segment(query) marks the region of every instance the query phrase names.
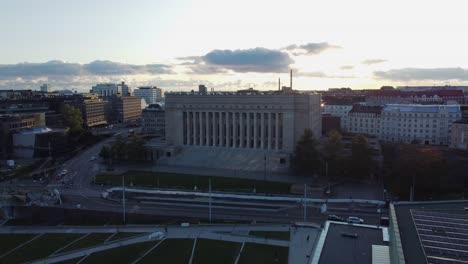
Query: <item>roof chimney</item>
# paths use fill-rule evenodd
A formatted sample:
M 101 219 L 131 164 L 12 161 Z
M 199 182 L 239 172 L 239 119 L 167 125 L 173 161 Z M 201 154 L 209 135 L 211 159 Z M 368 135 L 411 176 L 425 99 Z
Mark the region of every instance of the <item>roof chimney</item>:
M 293 72 L 291 68 L 290 73 L 290 87 L 292 91 L 293 86 L 292 85 L 292 80 Z
M 278 91 L 282 90 L 281 89 L 281 81 L 279 77 L 278 79 Z

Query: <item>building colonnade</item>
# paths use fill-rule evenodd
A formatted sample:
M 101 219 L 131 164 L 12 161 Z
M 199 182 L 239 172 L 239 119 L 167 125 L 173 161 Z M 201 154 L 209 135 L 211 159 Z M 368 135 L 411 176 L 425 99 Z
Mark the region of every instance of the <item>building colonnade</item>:
M 279 112 L 260 112 L 212 111 L 183 111 L 183 125 L 184 145 L 242 148 L 252 149 L 279 150 L 283 149 L 283 113 Z

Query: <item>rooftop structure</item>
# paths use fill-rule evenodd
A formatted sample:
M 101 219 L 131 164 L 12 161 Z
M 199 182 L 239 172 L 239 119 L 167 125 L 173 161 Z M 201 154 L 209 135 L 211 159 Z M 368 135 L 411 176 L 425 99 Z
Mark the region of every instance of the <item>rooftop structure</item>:
M 359 264 L 374 264 L 373 259 L 379 259 L 384 262 L 379 263 L 390 263 L 388 232 L 388 228 L 369 225 L 358 225 L 339 222 L 326 221 L 324 229 L 319 240 L 311 263 L 328 264 L 342 263 Z
M 468 261 L 468 228 L 466 223 L 468 222 L 468 201 L 453 201 L 449 202 L 426 202 L 400 203 L 390 206 L 390 216 L 392 235 L 394 242 L 390 251 L 395 255 L 392 257 L 393 263 L 464 263 Z

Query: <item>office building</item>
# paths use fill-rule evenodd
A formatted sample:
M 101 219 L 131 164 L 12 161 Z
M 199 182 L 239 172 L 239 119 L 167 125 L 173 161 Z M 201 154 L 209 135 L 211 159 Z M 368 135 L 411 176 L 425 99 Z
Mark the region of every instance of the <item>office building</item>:
M 40 86 L 40 91 L 46 93 L 51 92 L 51 88 L 48 84 L 44 84 Z
M 98 84 L 92 87 L 91 91 L 89 92 L 93 93 L 98 94 L 104 97 L 108 97 L 116 95 L 127 96 L 131 95 L 131 88 L 124 82 L 119 83 L 121 84 L 108 83 Z
M 148 86 L 144 87 L 138 87 L 138 88 L 134 90 L 134 96 L 141 99 L 144 99 L 147 105 L 158 103 L 163 101 L 163 94 L 162 89 L 155 86 L 151 87 L 152 86 Z
M 142 110 L 141 107 L 141 99 L 133 96 L 128 96 L 124 97 L 120 96 L 115 96 L 111 98 L 112 104 L 112 111 L 111 115 L 114 122 L 115 121 L 121 123 L 133 122 L 141 119 Z
M 164 137 L 165 133 L 165 111 L 160 104 L 152 104 L 142 110 L 142 133 L 146 135 L 153 136 Z

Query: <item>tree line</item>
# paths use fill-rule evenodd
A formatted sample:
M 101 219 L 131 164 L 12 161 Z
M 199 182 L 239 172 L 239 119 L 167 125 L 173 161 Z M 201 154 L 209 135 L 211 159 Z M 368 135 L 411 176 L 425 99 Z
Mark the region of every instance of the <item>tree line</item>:
M 306 129 L 296 145 L 291 161 L 291 167 L 295 174 L 307 176 L 318 175 L 328 175 L 332 177 L 339 177 L 344 176 L 361 179 L 365 179 L 377 172 L 375 163 L 373 160 L 373 154 L 367 139 L 364 135 L 356 135 L 352 137 L 350 151 L 346 151 L 345 147 L 342 142 L 343 136 L 337 131 L 333 130 L 329 132 L 326 141 L 320 144 L 316 139 L 310 129 Z

